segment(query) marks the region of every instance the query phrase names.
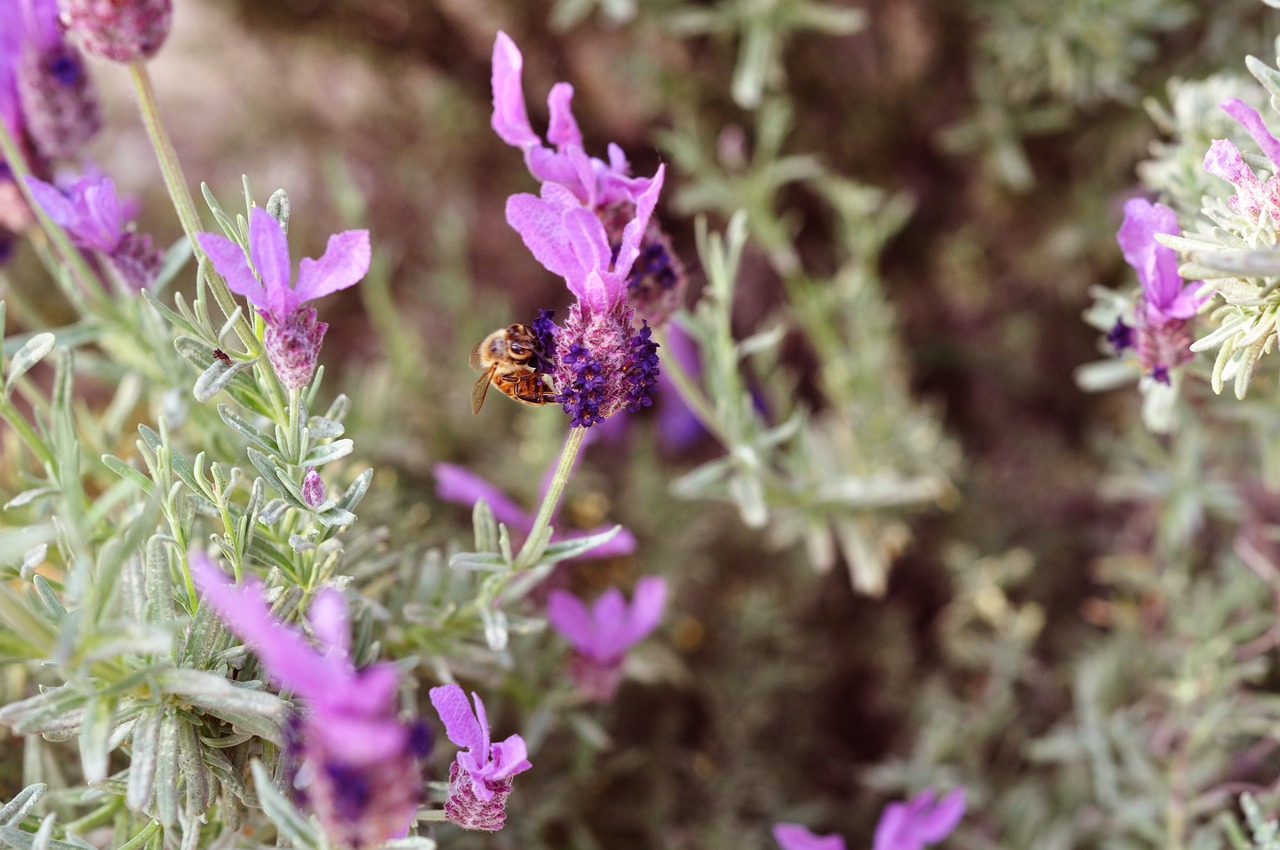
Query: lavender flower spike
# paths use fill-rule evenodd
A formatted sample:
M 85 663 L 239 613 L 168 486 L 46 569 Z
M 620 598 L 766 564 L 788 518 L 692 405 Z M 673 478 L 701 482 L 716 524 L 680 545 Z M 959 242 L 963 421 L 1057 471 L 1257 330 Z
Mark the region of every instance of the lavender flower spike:
M 877 825 L 873 842 L 873 850 L 922 850 L 927 845 L 942 841 L 956 828 L 965 811 L 965 791 L 959 787 L 935 803 L 936 792 L 929 788 L 907 802 L 894 802 L 886 806 Z
M 11 10 L 3 19 L 4 28 L 20 28 L 22 43 L 14 73 L 19 104 L 27 133 L 39 154 L 49 159 L 74 156 L 101 127 L 99 106 L 83 57 L 75 46 L 66 41 L 57 22 L 56 0 L 18 0 L 16 11 Z
M 125 223 L 125 209 L 110 178 L 81 178 L 69 186 L 65 193 L 57 187 L 29 175 L 26 181 L 33 197 L 54 222 L 65 228 L 76 246 L 102 252 L 131 289 L 138 290 L 151 286 L 159 273 L 163 260 L 163 253 L 153 247 L 150 236 L 138 233 Z
M 86 52 L 119 62 L 127 62 L 152 58 L 168 37 L 172 22 L 172 0 L 62 0 L 63 10 L 62 19 L 70 32 L 78 36 L 80 43 Z
M 419 801 L 419 761 L 430 749 L 430 733 L 422 722 L 407 724 L 396 719 L 398 676 L 395 666 L 383 662 L 357 671 L 350 658 L 350 632 L 345 603 L 338 591 L 321 590 L 309 609 L 312 632 L 327 649 L 315 648 L 298 629 L 276 621 L 255 580 L 236 587 L 204 554 L 193 550 L 189 556 L 193 577 L 202 599 L 258 655 L 272 682 L 304 699 L 311 709 L 296 724 L 295 754 L 311 767 L 311 783 L 303 790 L 311 807 L 334 842 L 347 846 L 372 846 L 407 832 Z
M 268 357 L 283 383 L 291 388 L 300 388 L 309 382 L 314 372 L 320 348 L 328 325 L 317 321 L 314 308 L 302 306 L 307 302 L 358 283 L 368 271 L 371 258 L 368 230 L 350 230 L 331 236 L 324 254 L 318 261 L 306 257 L 301 262 L 296 283 L 291 285 L 291 267 L 286 235 L 280 223 L 262 208 L 256 207 L 250 211 L 248 258 L 238 244 L 218 234 L 206 233 L 197 234 L 197 240 L 232 291 L 245 297 L 258 309 L 267 326 L 264 343 Z
M 553 86 L 548 98 L 550 118 L 546 139 L 556 146 L 554 151 L 546 147 L 531 127 L 522 89 L 523 56 L 511 38 L 500 30 L 495 40 L 492 63 L 493 112 L 491 126 L 503 141 L 523 151 L 527 167 L 537 180 L 558 184 L 572 192 L 580 202 L 595 210 L 623 201 L 634 202 L 649 186 L 649 178 L 631 178 L 627 159 L 619 146 L 609 144 L 609 163 L 586 156 L 580 131 L 571 109 L 573 86 L 562 82 Z
M 1238 99 L 1232 97 L 1218 105 L 1243 126 L 1276 167 L 1276 171 L 1264 184 L 1244 161 L 1239 149 L 1229 140 L 1215 140 L 1206 154 L 1203 165 L 1207 172 L 1228 181 L 1236 187 L 1238 193 L 1229 199 L 1229 206 L 1254 218 L 1260 217 L 1264 210 L 1276 221 L 1280 221 L 1280 142 L 1267 129 L 1259 113 Z
M 499 831 L 505 823 L 505 802 L 511 791 L 513 777 L 531 768 L 524 739 L 515 733 L 502 742 L 492 744 L 486 714 L 482 700 L 474 692 L 475 711 L 460 688 L 456 683 L 430 689 L 429 697 L 445 727 L 449 740 L 467 751 L 458 753 L 450 768 L 449 793 L 445 806 L 446 819 L 468 830 Z
M 800 824 L 784 823 L 776 823 L 772 829 L 772 834 L 782 850 L 845 850 L 846 844 L 843 838 L 838 835 L 819 836 Z
M 577 654 L 569 672 L 583 693 L 599 702 L 609 702 L 615 695 L 621 679 L 623 661 L 626 651 L 653 631 L 661 620 L 666 600 L 666 581 L 660 577 L 648 577 L 638 580 L 630 609 L 617 588 L 608 589 L 590 609 L 578 598 L 562 590 L 552 590 L 548 596 L 547 615 L 550 623 L 574 648 Z

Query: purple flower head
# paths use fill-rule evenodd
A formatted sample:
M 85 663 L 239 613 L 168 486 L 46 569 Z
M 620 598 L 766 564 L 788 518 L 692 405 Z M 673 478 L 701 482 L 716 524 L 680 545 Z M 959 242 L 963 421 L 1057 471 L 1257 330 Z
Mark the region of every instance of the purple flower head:
M 491 507 L 497 520 L 507 525 L 511 530 L 526 535 L 533 525 L 534 517 L 525 511 L 495 486 L 461 466 L 447 463 L 438 463 L 432 468 L 437 482 L 437 494 L 441 499 L 470 507 L 482 499 Z M 582 556 L 592 558 L 609 558 L 633 554 L 636 546 L 635 538 L 628 529 L 623 528 L 609 540 L 596 546 Z M 557 532 L 551 537 L 552 542 L 568 541 L 608 531 L 611 525 L 602 525 L 578 535 L 565 535 Z M 553 514 L 552 520 L 553 526 L 557 520 Z
M 286 235 L 280 223 L 262 208 L 254 207 L 250 213 L 248 257 L 238 244 L 220 234 L 197 233 L 197 240 L 232 291 L 245 297 L 259 310 L 267 326 L 264 343 L 269 359 L 282 381 L 291 388 L 304 387 L 313 374 L 327 324 L 316 320 L 315 309 L 302 306 L 305 302 L 354 285 L 367 273 L 371 258 L 368 230 L 350 230 L 331 236 L 324 254 L 319 260 L 304 258 L 301 262 L 296 283 L 292 283 L 291 263 Z
M 104 177 L 83 177 L 70 184 L 65 191 L 30 175 L 26 180 L 33 197 L 51 219 L 66 230 L 74 243 L 80 247 L 97 251 L 105 255 L 124 281 L 135 290 L 146 288 L 155 280 L 163 261 L 162 253 L 153 247 L 149 236 L 137 233 L 125 226 L 126 207 L 119 199 L 112 179 Z
M 577 656 L 569 671 L 584 694 L 600 702 L 608 702 L 613 698 L 620 683 L 625 652 L 653 631 L 661 620 L 666 600 L 666 581 L 660 577 L 646 577 L 637 582 L 631 605 L 627 604 L 618 588 L 609 588 L 589 609 L 580 599 L 563 590 L 552 590 L 548 596 L 547 613 L 549 622 L 573 647 Z
M 20 137 L 21 122 L 16 78 L 19 59 L 22 52 L 24 25 L 20 0 L 0 0 L 0 20 L 5 21 L 7 25 L 0 28 L 0 120 L 4 121 L 12 135 L 16 138 Z
M 886 806 L 876 827 L 872 850 L 921 850 L 928 845 L 942 841 L 956 828 L 965 811 L 965 793 L 963 788 L 958 788 L 934 803 L 936 792 L 929 788 L 907 802 L 894 802 Z
M 301 489 L 304 502 L 311 508 L 316 508 L 324 502 L 326 496 L 325 487 L 321 477 L 314 467 L 309 467 L 303 479 Z
M 99 107 L 83 58 L 78 50 L 64 39 L 57 23 L 57 8 L 54 0 L 18 0 L 18 13 L 4 19 L 6 28 L 19 29 L 21 42 L 12 71 L 18 105 L 25 128 L 38 153 L 45 158 L 69 157 L 75 155 L 101 126 Z M 17 123 L 14 114 L 5 117 L 12 125 Z
M 1238 193 L 1229 199 L 1229 206 L 1254 218 L 1260 217 L 1265 210 L 1273 220 L 1280 221 L 1280 142 L 1267 129 L 1259 113 L 1238 99 L 1232 98 L 1218 105 L 1243 126 L 1276 167 L 1276 172 L 1264 184 L 1244 161 L 1239 149 L 1229 140 L 1215 140 L 1206 154 L 1203 166 L 1206 171 L 1229 182 L 1236 187 Z
M 393 664 L 381 663 L 356 671 L 350 657 L 350 632 L 345 601 L 339 592 L 325 589 L 316 594 L 309 611 L 310 628 L 323 648 L 312 645 L 299 629 L 280 622 L 272 614 L 256 580 L 237 586 L 204 554 L 193 550 L 189 558 L 193 577 L 202 599 L 258 655 L 271 681 L 280 688 L 291 690 L 311 707 L 297 724 L 298 754 L 311 768 L 312 780 L 305 794 L 329 836 L 348 846 L 369 846 L 403 834 L 413 818 L 418 800 L 419 761 L 430 749 L 430 734 L 422 723 L 407 724 L 396 720 L 398 674 Z
M 1173 210 L 1161 204 L 1152 204 L 1143 198 L 1134 198 L 1125 203 L 1125 219 L 1116 237 L 1126 260 L 1137 272 L 1142 288 L 1136 328 L 1138 357 L 1145 372 L 1168 380 L 1169 370 L 1191 359 L 1189 322 L 1205 299 L 1196 294 L 1200 282 L 1185 283 L 1178 274 L 1176 251 L 1156 241 L 1155 235 L 1160 233 L 1178 235 L 1180 231 Z
M 548 97 L 550 117 L 547 138 L 556 148 L 548 148 L 531 128 L 522 88 L 522 55 L 510 37 L 500 30 L 495 40 L 492 63 L 493 114 L 490 125 L 503 141 L 522 150 L 530 174 L 544 183 L 556 183 L 569 191 L 592 210 L 622 201 L 637 203 L 637 198 L 647 190 L 650 179 L 630 177 L 629 163 L 621 149 L 615 143 L 608 146 L 609 162 L 586 156 L 582 136 L 571 109 L 573 89 L 569 83 L 556 83 Z
M 172 23 L 172 0 L 63 0 L 63 19 L 69 32 L 74 33 L 86 52 L 119 62 L 129 62 L 153 57 L 167 37 Z
M 660 166 L 648 187 L 637 200 L 635 215 L 625 226 L 617 252 L 612 249 L 603 222 L 560 185 L 545 183 L 541 197 L 523 194 L 508 198 L 506 219 L 545 268 L 563 277 L 576 300 L 563 327 L 556 328 L 547 317 L 541 317 L 534 327 L 547 341 L 545 350 L 554 350 L 552 373 L 558 396 L 574 427 L 589 427 L 623 409 L 636 410 L 651 404 L 659 373 L 657 347 L 647 326 L 635 329 L 635 312 L 627 303 L 627 278 L 640 253 L 641 243 L 663 182 L 664 166 Z
M 845 850 L 846 846 L 844 839 L 838 835 L 819 836 L 800 824 L 783 823 L 773 825 L 772 834 L 782 850 Z
M 467 749 L 458 753 L 450 771 L 450 790 L 445 809 L 447 819 L 463 828 L 495 831 L 502 828 L 505 817 L 505 801 L 510 792 L 512 777 L 532 767 L 528 760 L 526 744 L 517 733 L 498 743 L 491 743 L 489 727 L 483 703 L 478 695 L 473 693 L 475 706 L 474 710 L 460 687 L 454 683 L 430 689 L 429 696 L 446 730 L 450 742 Z

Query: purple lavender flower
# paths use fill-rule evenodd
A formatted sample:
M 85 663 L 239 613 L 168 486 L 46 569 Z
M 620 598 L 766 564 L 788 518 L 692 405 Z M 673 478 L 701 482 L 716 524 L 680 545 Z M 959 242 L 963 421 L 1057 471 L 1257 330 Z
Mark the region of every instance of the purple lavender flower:
M 1189 321 L 1205 299 L 1196 295 L 1200 282 L 1185 283 L 1178 273 L 1176 251 L 1155 241 L 1155 234 L 1180 234 L 1175 213 L 1168 207 L 1139 198 L 1134 198 L 1125 203 L 1125 219 L 1116 237 L 1126 260 L 1137 272 L 1142 290 L 1136 317 L 1137 353 L 1144 372 L 1167 384 L 1171 369 L 1191 359 Z
M 13 72 L 18 100 L 25 128 L 38 153 L 45 158 L 69 157 L 77 153 L 102 125 L 98 103 L 82 54 L 64 39 L 57 21 L 56 0 L 18 0 L 19 9 L 4 18 L 6 28 L 20 29 L 20 46 Z M 5 117 L 13 123 L 13 114 Z
M 843 838 L 838 835 L 819 836 L 800 824 L 784 823 L 776 823 L 772 829 L 772 834 L 782 850 L 845 850 L 846 844 Z
M 64 10 L 62 19 L 69 31 L 77 36 L 85 52 L 120 62 L 129 62 L 151 58 L 161 47 L 168 35 L 172 22 L 172 0 L 62 0 Z
M 309 467 L 303 478 L 301 489 L 303 500 L 309 507 L 314 508 L 319 506 L 325 501 L 326 493 L 324 484 L 321 477 L 314 467 Z
M 0 28 L 0 119 L 6 123 L 11 134 L 17 139 L 21 134 L 20 111 L 16 81 L 17 67 L 22 50 L 24 28 L 23 23 L 23 11 L 20 5 L 20 0 L 0 0 L 0 19 L 10 24 Z
M 1273 220 L 1280 221 L 1280 142 L 1267 129 L 1259 113 L 1238 99 L 1232 97 L 1218 105 L 1241 124 L 1278 169 L 1264 184 L 1244 161 L 1239 149 L 1229 140 L 1215 140 L 1206 154 L 1203 166 L 1206 171 L 1233 184 L 1238 192 L 1228 200 L 1230 207 L 1255 218 L 1261 217 L 1264 209 Z
M 540 181 L 556 183 L 571 191 L 582 203 L 595 210 L 622 201 L 634 203 L 649 187 L 650 179 L 631 177 L 629 164 L 621 148 L 615 144 L 608 145 L 609 163 L 586 156 L 580 131 L 571 109 L 573 86 L 563 82 L 554 85 L 548 97 L 550 116 L 547 138 L 555 147 L 554 151 L 544 145 L 531 127 L 522 89 L 522 55 L 510 37 L 500 30 L 495 40 L 492 62 L 493 113 L 490 125 L 503 141 L 522 150 L 530 173 Z
M 454 683 L 430 689 L 429 697 L 445 727 L 449 740 L 467 751 L 458 753 L 450 768 L 449 793 L 445 806 L 446 817 L 451 822 L 468 830 L 499 831 L 505 823 L 505 802 L 511 791 L 513 777 L 531 767 L 525 742 L 517 733 L 502 742 L 491 743 L 486 711 L 480 697 L 473 693 L 475 705 L 474 711 L 461 688 Z
M 304 795 L 328 834 L 339 844 L 353 847 L 372 846 L 407 832 L 419 801 L 419 760 L 430 751 L 430 734 L 424 723 L 404 723 L 396 719 L 398 674 L 394 666 L 385 662 L 356 671 L 350 657 L 350 633 L 345 602 L 338 591 L 321 590 L 310 605 L 309 618 L 313 634 L 326 649 L 315 648 L 298 629 L 279 622 L 273 616 L 256 580 L 237 586 L 202 553 L 193 550 L 189 557 L 193 577 L 202 599 L 257 654 L 272 682 L 305 700 L 311 710 L 296 723 L 297 754 L 310 769 L 311 778 Z
M 661 166 L 637 201 L 634 218 L 626 225 L 617 252 L 611 248 L 603 223 L 566 188 L 554 183 L 544 183 L 541 198 L 522 193 L 507 199 L 507 219 L 534 255 L 549 270 L 562 276 L 577 299 L 563 327 L 556 327 L 545 314 L 534 322 L 535 331 L 553 341 L 554 380 L 558 398 L 575 427 L 589 427 L 623 409 L 636 410 L 651 404 L 659 371 L 656 346 L 646 325 L 637 330 L 634 326 L 635 310 L 626 303 L 627 278 L 640 252 L 640 245 L 663 182 L 665 166 Z
M 610 588 L 589 608 L 578 598 L 563 590 L 552 590 L 548 596 L 547 613 L 549 623 L 574 647 L 576 655 L 570 667 L 570 674 L 583 694 L 601 703 L 612 701 L 621 681 L 624 656 L 628 649 L 643 639 L 656 628 L 662 617 L 666 600 L 666 581 L 660 577 L 644 577 L 637 582 L 630 608 L 617 588 Z
M 907 802 L 894 802 L 886 806 L 876 827 L 872 850 L 922 850 L 927 845 L 942 841 L 956 828 L 965 811 L 965 793 L 963 788 L 957 788 L 935 803 L 936 791 L 927 789 Z
M 444 500 L 470 507 L 482 499 L 491 507 L 497 520 L 507 525 L 511 530 L 526 535 L 532 529 L 534 517 L 519 507 L 505 494 L 489 482 L 460 466 L 448 463 L 438 463 L 432 468 L 437 484 L 437 495 Z M 592 548 L 583 556 L 593 558 L 610 558 L 633 554 L 636 546 L 635 538 L 628 529 L 623 528 L 610 539 Z M 571 541 L 607 531 L 614 526 L 606 524 L 576 535 L 552 534 L 552 542 Z M 556 518 L 553 514 L 551 522 L 555 524 Z
M 238 244 L 218 234 L 206 233 L 197 234 L 198 242 L 232 291 L 245 297 L 258 309 L 266 325 L 264 344 L 268 357 L 283 383 L 293 389 L 307 385 L 314 373 L 319 352 L 328 324 L 317 321 L 315 310 L 304 303 L 358 283 L 368 271 L 371 255 L 368 230 L 350 230 L 331 236 L 324 254 L 318 261 L 306 257 L 301 261 L 296 285 L 291 285 L 291 265 L 286 235 L 280 223 L 259 206 L 250 211 L 248 258 Z

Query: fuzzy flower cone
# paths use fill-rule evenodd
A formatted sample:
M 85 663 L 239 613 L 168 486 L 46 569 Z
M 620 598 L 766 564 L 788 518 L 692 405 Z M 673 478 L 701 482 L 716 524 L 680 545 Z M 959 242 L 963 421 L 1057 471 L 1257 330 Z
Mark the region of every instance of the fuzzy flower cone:
M 119 62 L 129 62 L 151 58 L 156 54 L 168 36 L 172 23 L 172 0 L 63 0 L 62 19 L 70 33 L 76 36 L 82 48 L 88 53 Z
M 462 828 L 492 832 L 500 830 L 505 822 L 505 803 L 511 792 L 513 777 L 532 766 L 527 757 L 527 747 L 522 737 L 515 733 L 502 742 L 492 743 L 485 708 L 479 696 L 473 693 L 474 710 L 460 687 L 455 683 L 430 689 L 429 697 L 446 729 L 450 742 L 467 749 L 458 753 L 450 768 L 449 792 L 445 807 L 446 819 Z
M 250 214 L 248 257 L 238 244 L 222 235 L 209 233 L 197 234 L 197 240 L 231 290 L 245 297 L 257 308 L 265 323 L 264 348 L 281 382 L 293 389 L 304 387 L 314 374 L 327 323 L 317 321 L 316 311 L 304 302 L 356 285 L 367 273 L 372 258 L 368 230 L 345 231 L 330 237 L 325 253 L 318 261 L 307 257 L 301 261 L 296 283 L 292 283 L 291 264 L 286 234 L 281 224 L 261 207 L 255 207 Z
M 14 73 L 17 98 L 26 131 L 40 156 L 49 159 L 72 157 L 78 153 L 101 126 L 99 105 L 83 57 L 78 50 L 64 39 L 57 21 L 57 7 L 53 0 L 23 0 L 3 23 L 3 27 L 21 31 Z
M 257 654 L 274 685 L 294 692 L 309 708 L 292 729 L 294 755 L 300 757 L 308 783 L 302 794 L 333 842 L 347 847 L 369 847 L 406 834 L 419 803 L 420 761 L 430 750 L 430 735 L 424 723 L 404 723 L 396 718 L 398 674 L 393 664 L 381 663 L 357 671 L 350 660 L 350 632 L 345 601 L 337 591 L 323 590 L 317 594 L 308 613 L 312 631 L 323 646 L 313 646 L 299 630 L 275 620 L 256 581 L 236 586 L 201 552 L 190 553 L 191 571 L 202 599 Z

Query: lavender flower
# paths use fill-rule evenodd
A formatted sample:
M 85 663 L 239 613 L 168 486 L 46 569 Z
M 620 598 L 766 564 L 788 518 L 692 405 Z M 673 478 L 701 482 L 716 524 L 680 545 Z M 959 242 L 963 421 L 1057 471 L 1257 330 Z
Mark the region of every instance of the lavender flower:
M 454 683 L 430 689 L 429 697 L 445 727 L 449 740 L 467 751 L 458 753 L 450 768 L 449 792 L 445 807 L 446 819 L 467 830 L 499 831 L 505 823 L 505 803 L 511 791 L 513 777 L 531 767 L 525 742 L 517 733 L 502 742 L 492 744 L 485 709 L 479 696 L 473 693 L 475 705 L 474 712 L 461 688 Z
M 313 509 L 318 507 L 325 501 L 326 495 L 325 487 L 321 477 L 314 467 L 309 467 L 303 478 L 301 489 L 304 502 Z
M 1276 167 L 1276 171 L 1264 184 L 1244 161 L 1239 149 L 1229 140 L 1215 140 L 1206 154 L 1203 166 L 1206 171 L 1233 184 L 1238 192 L 1227 201 L 1231 207 L 1254 218 L 1260 218 L 1264 210 L 1273 220 L 1280 221 L 1280 142 L 1267 130 L 1259 112 L 1233 97 L 1218 105 L 1243 126 Z
M 772 834 L 782 850 L 845 850 L 846 844 L 843 838 L 838 835 L 819 836 L 800 824 L 786 823 L 776 823 L 772 829 Z
M 383 662 L 357 671 L 350 660 L 350 634 L 345 603 L 338 591 L 322 590 L 313 599 L 309 614 L 312 631 L 327 650 L 314 647 L 299 630 L 275 620 L 255 580 L 236 587 L 202 552 L 190 552 L 191 573 L 203 600 L 258 655 L 272 682 L 305 700 L 311 710 L 296 723 L 296 753 L 311 772 L 305 796 L 327 833 L 338 843 L 348 846 L 372 846 L 407 832 L 419 802 L 420 760 L 430 749 L 430 733 L 422 722 L 407 724 L 396 719 L 398 675 L 394 666 Z
M 503 141 L 522 150 L 530 173 L 540 181 L 555 183 L 564 187 L 590 208 L 597 209 L 622 201 L 634 203 L 649 187 L 651 179 L 631 177 L 629 164 L 621 148 L 615 144 L 608 145 L 609 163 L 586 156 L 581 133 L 571 109 L 573 86 L 563 82 L 554 85 L 548 97 L 550 116 L 547 138 L 555 147 L 554 151 L 544 145 L 531 126 L 522 89 L 522 55 L 510 37 L 499 30 L 494 44 L 492 65 L 493 112 L 490 125 Z
M 163 261 L 162 252 L 152 247 L 150 236 L 138 233 L 124 224 L 125 212 L 111 178 L 81 178 L 70 185 L 66 192 L 35 177 L 28 177 L 27 182 L 32 195 L 53 221 L 66 229 L 73 242 L 80 247 L 101 252 L 118 272 L 123 280 L 136 291 L 145 288 L 155 281 Z
M 1162 383 L 1168 383 L 1170 370 L 1191 359 L 1189 320 L 1205 300 L 1196 294 L 1200 282 L 1185 283 L 1178 274 L 1176 251 L 1155 241 L 1158 233 L 1178 235 L 1180 231 L 1173 210 L 1161 204 L 1152 204 L 1143 198 L 1132 198 L 1125 205 L 1125 219 L 1116 237 L 1126 260 L 1137 272 L 1142 290 L 1136 318 L 1137 352 L 1144 371 Z
M 18 0 L 19 11 L 5 18 L 5 26 L 21 30 L 21 44 L 14 69 L 17 97 L 26 131 L 39 154 L 46 158 L 68 157 L 76 154 L 101 126 L 99 107 L 83 58 L 78 50 L 64 39 L 57 23 L 56 0 Z
M 601 219 L 581 204 L 570 191 L 555 183 L 544 183 L 541 197 L 521 193 L 507 200 L 507 219 L 537 259 L 549 270 L 564 277 L 576 299 L 563 328 L 555 326 L 545 314 L 533 323 L 535 331 L 553 341 L 554 380 L 558 398 L 575 427 L 589 427 L 623 409 L 637 410 L 652 403 L 658 374 L 657 344 L 651 340 L 647 323 L 638 330 L 634 327 L 635 310 L 626 303 L 626 280 L 640 252 L 640 245 L 663 182 L 665 166 L 661 166 L 637 201 L 635 216 L 624 229 L 618 251 L 613 252 Z
M 922 850 L 927 845 L 942 841 L 956 828 L 965 811 L 965 793 L 963 788 L 957 788 L 935 803 L 936 791 L 927 789 L 907 802 L 894 802 L 886 806 L 876 827 L 872 850 Z
M 232 291 L 245 297 L 258 309 L 266 325 L 264 344 L 269 359 L 284 385 L 295 389 L 307 385 L 314 373 L 320 349 L 328 324 L 317 321 L 314 308 L 303 306 L 305 302 L 351 286 L 360 281 L 368 271 L 371 255 L 368 230 L 350 230 L 331 236 L 324 254 L 318 261 L 306 258 L 301 261 L 296 285 L 291 285 L 291 267 L 286 235 L 280 223 L 263 209 L 256 207 L 250 213 L 248 259 L 239 245 L 223 236 L 209 233 L 196 234 L 198 242 Z
M 482 499 L 491 507 L 497 520 L 505 524 L 512 530 L 526 535 L 532 529 L 534 517 L 519 507 L 505 494 L 489 482 L 460 466 L 448 463 L 438 463 L 432 468 L 437 482 L 437 495 L 442 499 L 470 507 Z M 623 528 L 611 538 L 589 550 L 584 557 L 599 558 L 617 557 L 632 554 L 636 546 L 635 538 L 628 529 Z M 578 535 L 565 535 L 557 532 L 552 535 L 552 542 L 570 541 L 608 531 L 613 525 L 602 525 Z M 551 522 L 555 524 L 556 518 L 553 514 Z
M 574 647 L 576 655 L 570 669 L 571 676 L 585 695 L 601 703 L 612 701 L 621 680 L 624 656 L 628 649 L 643 639 L 656 628 L 662 617 L 666 600 L 666 581 L 660 577 L 645 577 L 637 582 L 630 608 L 618 588 L 611 588 L 599 597 L 590 609 L 578 598 L 562 590 L 552 590 L 548 597 L 547 614 L 550 624 Z
M 172 23 L 172 0 L 63 0 L 63 21 L 69 31 L 77 36 L 82 47 L 88 53 L 121 62 L 129 62 L 151 58 L 160 48 L 167 37 Z

